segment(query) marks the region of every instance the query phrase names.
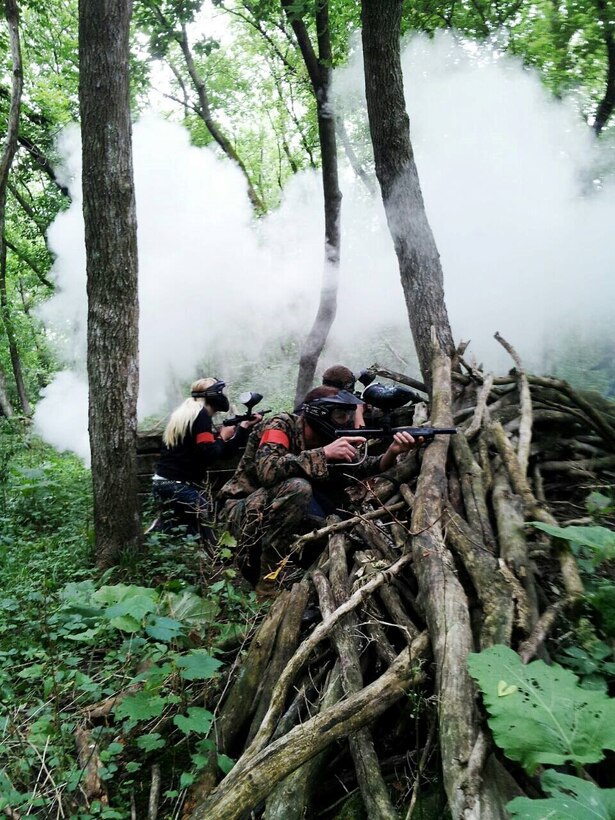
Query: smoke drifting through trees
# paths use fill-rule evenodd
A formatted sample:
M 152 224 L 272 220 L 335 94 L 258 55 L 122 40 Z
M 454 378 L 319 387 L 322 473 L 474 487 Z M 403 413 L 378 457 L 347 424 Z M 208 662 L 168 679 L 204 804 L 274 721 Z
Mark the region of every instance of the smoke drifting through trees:
M 608 323 L 614 301 L 612 225 L 615 219 L 615 186 L 613 178 L 603 180 L 601 190 L 592 188 L 592 165 L 615 160 L 607 142 L 600 146 L 569 103 L 553 101 L 531 72 L 477 44 L 462 45 L 445 33 L 430 41 L 418 37 L 408 43 L 403 58 L 411 134 L 429 217 L 442 258 L 447 306 L 455 338 L 471 338 L 473 355 L 497 368 L 509 368 L 492 334 L 497 330 L 513 342 L 529 368 L 540 369 L 545 338 L 564 327 L 600 328 Z M 302 173 L 288 184 L 281 207 L 255 226 L 241 174 L 230 163 L 191 145 L 183 128 L 147 116 L 135 125 L 134 158 L 139 235 L 141 388 L 140 416 L 164 412 L 182 381 L 190 381 L 202 360 L 219 362 L 219 375 L 233 381 L 235 358 L 258 362 L 263 352 L 289 334 L 304 335 L 313 317 L 319 289 L 322 251 L 322 203 L 318 173 Z M 374 200 L 348 167 L 342 174 L 342 255 L 338 313 L 330 343 L 335 355 L 354 367 L 369 365 L 381 330 L 399 328 L 408 345 L 399 352 L 409 359 L 411 342 L 395 257 L 378 196 Z M 85 457 L 85 404 L 79 429 L 79 409 L 85 397 L 85 263 L 80 195 L 78 138 L 74 132 L 64 137 L 65 174 L 73 197 L 72 207 L 57 219 L 50 233 L 58 291 L 42 312 L 50 334 L 63 341 L 61 355 L 72 375 L 62 374 L 48 389 L 37 410 L 36 427 L 57 447 L 74 449 Z M 345 117 L 359 153 L 368 156 L 360 53 L 335 78 L 336 104 Z M 273 389 L 274 375 L 257 389 Z

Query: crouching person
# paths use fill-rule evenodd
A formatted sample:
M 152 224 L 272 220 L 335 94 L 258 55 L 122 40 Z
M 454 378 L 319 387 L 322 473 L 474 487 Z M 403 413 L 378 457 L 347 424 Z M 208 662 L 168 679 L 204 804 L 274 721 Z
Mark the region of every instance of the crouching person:
M 360 437 L 335 437 L 336 430 L 354 428 L 356 408 L 363 402 L 350 392 L 335 387 L 321 386 L 309 392 L 297 413 L 281 413 L 261 423 L 251 435 L 235 474 L 222 488 L 219 495 L 230 530 L 237 540 L 241 552 L 255 556 L 260 550 L 260 566 L 256 588 L 257 597 L 264 599 L 274 597 L 284 579 L 284 571 L 278 572 L 300 525 L 307 519 L 320 521 L 349 502 L 344 490 L 353 479 L 373 475 L 392 467 L 397 456 L 413 447 L 416 441 L 407 433 L 397 433 L 385 454 L 358 459 L 357 448 L 366 441 Z
M 153 528 L 164 531 L 183 524 L 191 531 L 198 533 L 205 542 L 212 542 L 213 505 L 208 492 L 203 488 L 202 483 L 207 471 L 216 465 L 216 461 L 230 458 L 248 441 L 249 429 L 263 417 L 258 415 L 255 421 L 243 421 L 239 425 L 215 428 L 212 417 L 218 412 L 226 412 L 229 408 L 229 401 L 224 391 L 225 382 L 214 378 L 203 378 L 192 383 L 190 396 L 173 411 L 163 435 L 163 446 L 153 479 L 153 495 L 161 510 L 161 515 Z

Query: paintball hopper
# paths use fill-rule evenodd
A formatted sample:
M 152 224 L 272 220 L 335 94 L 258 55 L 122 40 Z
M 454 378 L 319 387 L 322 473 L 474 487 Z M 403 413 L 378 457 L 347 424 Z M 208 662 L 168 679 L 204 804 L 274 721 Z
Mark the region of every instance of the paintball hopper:
M 366 387 L 362 395 L 364 401 L 386 413 L 401 407 L 413 400 L 414 394 L 411 390 L 397 385 L 393 386 L 389 386 L 378 383 L 374 383 Z
M 222 422 L 223 426 L 234 426 L 244 421 L 252 421 L 256 418 L 256 414 L 253 414 L 253 408 L 263 399 L 263 395 L 257 392 L 248 391 L 239 395 L 238 400 L 240 403 L 245 405 L 247 412 L 241 415 L 237 415 L 227 419 Z M 259 410 L 258 413 L 263 414 L 270 412 L 270 408 L 265 410 Z
M 374 381 L 375 377 L 369 370 L 363 370 L 358 374 L 357 379 L 363 386 L 365 389 L 369 385 Z
M 238 397 L 238 401 L 246 406 L 248 413 L 251 413 L 254 406 L 255 406 L 263 399 L 263 395 L 257 392 L 252 392 L 248 391 L 243 393 Z

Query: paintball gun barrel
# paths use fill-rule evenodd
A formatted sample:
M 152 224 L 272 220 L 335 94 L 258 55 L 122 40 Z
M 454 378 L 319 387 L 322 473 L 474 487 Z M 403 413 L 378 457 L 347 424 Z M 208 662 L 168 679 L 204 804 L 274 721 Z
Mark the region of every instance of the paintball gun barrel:
M 335 431 L 335 438 L 350 436 L 351 437 L 378 438 L 392 438 L 396 432 L 407 432 L 416 439 L 421 437 L 426 441 L 432 440 L 437 435 L 449 435 L 457 433 L 457 427 L 448 428 L 399 426 L 401 427 L 383 427 L 379 428 L 365 428 L 339 429 Z
M 254 407 L 263 399 L 263 395 L 259 393 L 247 391 L 239 396 L 239 402 L 245 405 L 247 413 L 240 415 L 236 415 L 230 418 L 223 420 L 222 426 L 234 426 L 244 421 L 254 421 L 258 415 L 252 412 Z M 259 410 L 257 414 L 261 415 L 270 412 L 270 408 L 263 410 Z

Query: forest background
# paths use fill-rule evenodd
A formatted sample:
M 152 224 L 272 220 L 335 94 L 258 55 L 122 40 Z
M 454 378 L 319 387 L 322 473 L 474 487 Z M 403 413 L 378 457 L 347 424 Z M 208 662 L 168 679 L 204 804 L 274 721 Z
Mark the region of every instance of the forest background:
M 291 16 L 300 15 L 315 43 L 319 32 L 310 10 L 301 3 L 141 3 L 135 4 L 130 43 L 139 254 L 141 418 L 162 417 L 196 374 L 214 372 L 230 381 L 234 393 L 259 388 L 273 407 L 290 406 L 302 348 L 320 297 L 324 219 L 315 88 Z M 530 368 L 566 378 L 577 387 L 611 394 L 615 387 L 612 320 L 615 195 L 612 111 L 615 104 L 615 15 L 611 2 L 414 5 L 404 8 L 404 70 L 413 141 L 429 215 L 442 258 L 447 303 L 456 339 L 471 338 L 473 355 L 490 368 L 507 367 L 491 337 L 497 329 L 514 342 Z M 4 767 L 2 789 L 22 806 L 44 804 L 53 788 L 44 771 L 63 771 L 65 789 L 78 788 L 81 770 L 66 751 L 59 727 L 63 685 L 102 696 L 106 687 L 84 675 L 77 662 L 53 656 L 59 634 L 77 627 L 57 624 L 56 604 L 71 583 L 90 582 L 93 540 L 87 465 L 86 299 L 81 187 L 76 6 L 69 2 L 20 4 L 23 83 L 17 152 L 3 179 L 3 251 L 0 263 L 0 302 L 4 332 L 0 342 L 0 482 L 2 529 L 0 558 L 7 591 L 1 602 L 4 699 L 15 711 L 2 717 L 4 730 L 23 758 L 18 771 Z M 342 360 L 356 370 L 377 361 L 419 377 L 385 216 L 376 189 L 361 78 L 358 4 L 339 2 L 329 8 L 332 80 L 330 105 L 335 114 L 342 198 L 338 312 L 318 367 Z M 7 24 L 0 32 L 4 55 L 0 113 L 10 132 L 12 55 Z M 176 580 L 192 573 L 164 543 L 151 575 Z M 238 607 L 232 587 L 223 580 L 207 606 Z M 166 801 L 176 801 L 192 777 L 182 761 Z M 53 765 L 38 742 L 56 722 Z M 110 676 L 122 668 L 124 648 L 104 660 Z M 117 792 L 127 801 L 132 783 L 125 778 Z M 23 628 L 36 620 L 36 636 L 25 641 Z M 110 745 L 108 775 L 112 780 L 114 747 Z M 102 804 L 91 812 L 115 816 Z

